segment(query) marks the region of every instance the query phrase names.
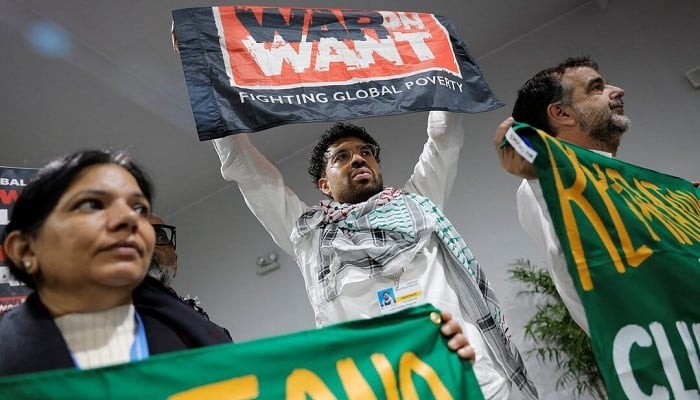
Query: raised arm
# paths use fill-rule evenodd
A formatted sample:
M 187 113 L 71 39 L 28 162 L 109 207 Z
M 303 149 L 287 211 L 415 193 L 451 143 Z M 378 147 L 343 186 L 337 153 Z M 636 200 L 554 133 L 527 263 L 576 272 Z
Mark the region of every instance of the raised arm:
M 517 213 L 520 224 L 533 241 L 536 247 L 545 258 L 544 264 L 565 306 L 576 323 L 588 334 L 589 330 L 585 313 L 579 296 L 576 290 L 572 276 L 569 274 L 564 255 L 561 250 L 561 246 L 552 225 L 539 182 L 535 180 L 523 180 L 517 192 Z
M 432 111 L 429 113 L 427 130 L 428 139 L 411 176 L 405 186 L 406 190 L 428 197 L 440 207 L 442 208 L 451 191 L 456 175 L 460 151 L 464 140 L 463 118 L 462 114 L 453 113 L 442 111 Z
M 239 134 L 213 140 L 214 147 L 221 162 L 221 173 L 225 180 L 237 182 L 240 190 L 249 208 L 265 228 L 279 247 L 294 258 L 294 253 L 290 239 L 290 235 L 297 219 L 308 208 L 296 195 L 291 189 L 285 186 L 281 173 L 271 162 L 266 159 L 250 141 L 246 134 Z

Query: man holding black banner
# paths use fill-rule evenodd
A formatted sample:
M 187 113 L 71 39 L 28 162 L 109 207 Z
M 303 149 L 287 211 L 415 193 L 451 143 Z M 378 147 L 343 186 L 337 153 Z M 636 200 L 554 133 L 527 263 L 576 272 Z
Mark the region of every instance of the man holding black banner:
M 562 140 L 611 157 L 615 156 L 623 134 L 627 131 L 630 121 L 624 114 L 623 96 L 624 90 L 606 82 L 599 73 L 598 64 L 587 56 L 566 58 L 555 67 L 542 70 L 524 84 L 519 91 L 513 110 L 513 116 L 502 123 L 496 132 L 495 141 L 502 166 L 510 173 L 524 178 L 517 192 L 517 204 L 519 220 L 524 229 L 546 255 L 545 264 L 564 303 L 574 320 L 586 333 L 590 334 L 585 314 L 571 276 L 568 272 L 565 259 L 544 202 L 541 189 L 536 179 L 533 165 L 527 162 L 510 147 L 501 145 L 508 129 L 513 123 L 513 119 L 541 129 Z
M 236 181 L 250 209 L 280 247 L 295 258 L 305 279 L 307 292 L 319 327 L 349 320 L 368 318 L 427 302 L 452 313 L 459 321 L 477 355 L 473 370 L 487 399 L 509 399 L 512 382 L 518 386 L 526 398 L 537 398 L 536 391 L 527 378 L 519 353 L 510 340 L 503 315 L 483 274 L 470 250 L 440 210 L 446 201 L 455 178 L 458 159 L 464 136 L 461 118 L 456 114 L 432 110 L 428 122 L 428 140 L 411 177 L 402 189 L 384 187 L 379 164 L 379 145 L 363 128 L 350 124 L 338 123 L 327 130 L 313 151 L 309 170 L 318 188 L 329 198 L 312 207 L 307 206 L 285 185 L 281 174 L 251 143 L 245 133 L 213 140 L 222 165 L 221 172 L 225 180 Z M 383 301 L 385 293 L 393 293 L 395 301 L 387 306 Z

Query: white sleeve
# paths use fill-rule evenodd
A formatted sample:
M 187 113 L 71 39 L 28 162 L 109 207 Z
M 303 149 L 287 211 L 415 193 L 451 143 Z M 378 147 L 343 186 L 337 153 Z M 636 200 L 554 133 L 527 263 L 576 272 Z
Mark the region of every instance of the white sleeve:
M 538 180 L 523 180 L 517 192 L 517 209 L 519 221 L 521 225 L 535 243 L 539 250 L 545 254 L 545 266 L 549 272 L 555 286 L 569 312 L 576 323 L 590 336 L 587 320 L 582 304 L 571 275 L 569 274 L 564 255 L 558 238 L 555 233 Z
M 290 238 L 291 233 L 297 220 L 307 208 L 306 204 L 301 201 L 291 189 L 285 186 L 282 176 L 278 169 L 257 150 L 246 134 L 237 134 L 213 140 L 214 147 L 221 162 L 221 175 L 228 181 L 236 181 L 248 207 L 268 232 L 279 247 L 294 258 L 294 252 Z
M 463 118 L 462 114 L 442 111 L 430 111 L 427 126 L 428 139 L 424 146 L 412 175 L 404 187 L 407 191 L 419 194 L 429 198 L 441 208 L 443 208 L 452 188 L 456 175 L 461 147 L 464 139 Z

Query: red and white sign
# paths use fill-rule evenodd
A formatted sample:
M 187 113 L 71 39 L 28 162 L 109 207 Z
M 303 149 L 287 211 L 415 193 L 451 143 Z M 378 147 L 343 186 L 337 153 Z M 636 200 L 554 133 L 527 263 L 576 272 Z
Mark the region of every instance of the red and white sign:
M 226 70 L 232 86 L 260 89 L 265 88 L 286 88 L 308 86 L 344 85 L 386 79 L 400 78 L 428 71 L 445 71 L 461 79 L 461 73 L 450 40 L 449 33 L 433 14 L 407 12 L 331 9 L 276 8 L 249 6 L 223 6 L 213 8 Z

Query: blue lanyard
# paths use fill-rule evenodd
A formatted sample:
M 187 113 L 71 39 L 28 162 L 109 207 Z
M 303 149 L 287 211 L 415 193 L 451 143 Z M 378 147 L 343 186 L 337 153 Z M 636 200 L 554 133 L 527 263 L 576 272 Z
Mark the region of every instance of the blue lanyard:
M 130 351 L 130 358 L 131 362 L 145 359 L 149 357 L 149 350 L 146 336 L 145 329 L 143 322 L 140 316 L 136 310 L 134 310 L 135 318 L 136 318 L 137 330 L 135 338 Z
M 136 334 L 130 350 L 130 362 L 142 360 L 149 357 L 149 352 L 145 329 L 142 319 L 135 309 L 134 313 L 136 321 Z M 77 369 L 82 369 L 74 355 L 71 352 L 71 357 Z

